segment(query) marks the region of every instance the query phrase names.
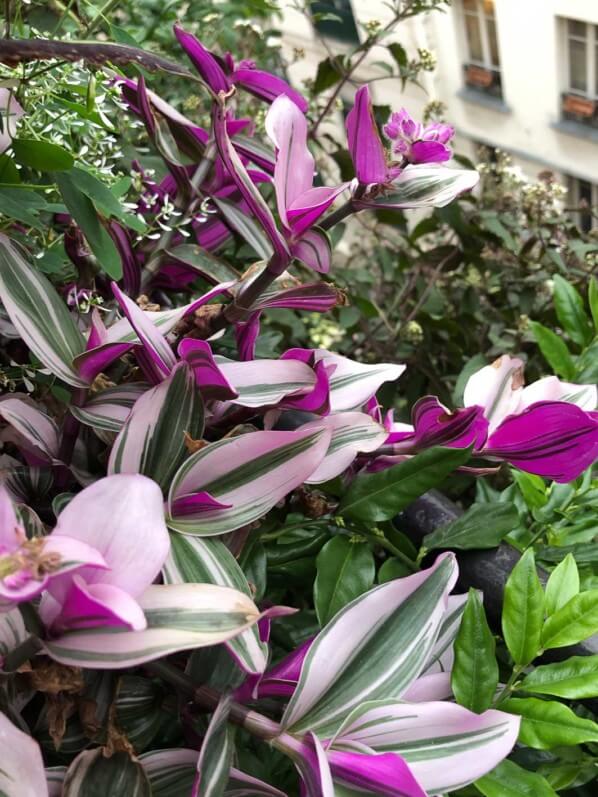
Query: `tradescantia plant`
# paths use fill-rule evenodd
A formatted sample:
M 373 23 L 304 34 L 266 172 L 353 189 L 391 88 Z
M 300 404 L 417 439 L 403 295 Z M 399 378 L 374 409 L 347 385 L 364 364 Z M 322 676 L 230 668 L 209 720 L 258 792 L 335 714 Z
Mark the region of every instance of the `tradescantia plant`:
M 457 470 L 481 476 L 507 462 L 526 475 L 569 483 L 598 459 L 596 389 L 548 377 L 523 388 L 523 363 L 506 355 L 469 378 L 461 408 L 449 409 L 434 396 L 423 396 L 413 407 L 413 425 L 397 423 L 376 398 L 381 387 L 400 378 L 403 364 L 362 363 L 322 348 L 290 348 L 276 357 L 259 355 L 261 316 L 280 307 L 324 313 L 344 300 L 334 285 L 304 274 L 333 272 L 333 227 L 352 213 L 445 205 L 477 184 L 477 172 L 449 167 L 451 127 L 418 125 L 404 110 L 392 114 L 380 137 L 366 86 L 359 91 L 347 121 L 347 137 L 356 179 L 334 185 L 315 184 L 306 100 L 283 80 L 248 63 L 214 55 L 179 26 L 174 31 L 212 99 L 209 130 L 186 117 L 146 86 L 146 78 L 112 75 L 127 108 L 141 123 L 165 170 L 157 183 L 139 162 L 136 221 L 81 168 L 47 170 L 61 201 L 54 205 L 78 279 L 64 297 L 31 261 L 21 219 L 0 234 L 0 297 L 7 318 L 2 331 L 24 348 L 35 373 L 50 380 L 53 390 L 3 396 L 0 405 L 5 444 L 0 509 L 0 642 L 3 675 L 0 723 L 0 793 L 15 795 L 108 793 L 118 782 L 121 794 L 281 795 L 242 752 L 261 739 L 277 757 L 296 766 L 305 793 L 314 797 L 363 793 L 415 797 L 457 791 L 473 781 L 492 795 L 485 779 L 517 743 L 536 748 L 521 702 L 507 694 L 547 640 L 556 648 L 566 602 L 545 619 L 539 597 L 532 642 L 508 620 L 504 636 L 515 667 L 502 692 L 496 677 L 475 686 L 486 699 L 472 700 L 466 659 L 477 652 L 466 639 L 477 619 L 486 652 L 493 646 L 474 596 L 452 595 L 459 571 L 454 553 L 443 553 L 421 570 L 427 550 L 453 547 L 463 528 L 427 540 L 411 559 L 390 520 L 413 500 Z M 265 587 L 266 543 L 290 533 L 293 523 L 305 552 L 320 552 L 315 604 L 320 625 L 278 663 L 270 662 L 277 629 L 292 628 L 291 589 Z M 340 597 L 319 576 L 338 558 L 362 557 L 361 584 Z M 268 103 L 264 141 L 250 120 L 235 118 L 236 92 L 247 91 Z M 394 556 L 411 574 L 373 581 L 372 553 L 366 541 Z M 240 238 L 255 261 L 241 274 L 221 254 Z M 174 202 L 181 221 L 158 238 L 144 235 Z M 34 727 L 49 763 L 47 770 L 24 718 L 39 713 Z M 152 678 L 180 697 L 164 709 Z M 136 700 L 149 708 L 147 724 L 131 721 Z M 9 123 L 3 145 L 9 151 L 18 128 Z M 6 113 L 28 113 L 6 96 Z M 36 690 L 51 697 L 34 705 Z

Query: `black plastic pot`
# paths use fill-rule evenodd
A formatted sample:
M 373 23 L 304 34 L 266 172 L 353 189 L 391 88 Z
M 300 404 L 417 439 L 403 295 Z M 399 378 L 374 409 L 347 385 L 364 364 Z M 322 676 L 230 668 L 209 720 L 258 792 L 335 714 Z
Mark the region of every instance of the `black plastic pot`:
M 472 587 L 482 590 L 484 595 L 484 604 L 490 625 L 498 631 L 500 624 L 504 587 L 507 579 L 520 557 L 519 551 L 503 542 L 497 549 L 478 551 L 457 551 L 460 575 L 458 586 L 464 591 Z M 462 510 L 437 491 L 430 491 L 410 505 L 397 519 L 402 530 L 406 532 L 415 544 L 419 546 L 424 536 L 454 520 L 461 514 Z M 592 655 L 598 653 L 598 634 L 574 646 L 547 651 L 542 657 L 543 661 L 558 661 L 574 656 Z M 542 568 L 538 568 L 539 579 L 544 583 L 549 575 Z

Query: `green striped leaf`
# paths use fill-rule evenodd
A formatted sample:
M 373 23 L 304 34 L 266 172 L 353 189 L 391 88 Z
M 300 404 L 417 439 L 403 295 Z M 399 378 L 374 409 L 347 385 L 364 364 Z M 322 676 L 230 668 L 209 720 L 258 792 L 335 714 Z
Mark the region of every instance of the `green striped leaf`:
M 148 384 L 140 383 L 128 383 L 115 387 L 106 389 L 94 395 L 82 407 L 71 405 L 69 408 L 72 415 L 82 423 L 98 430 L 117 433 L 121 430 L 135 403 L 149 388 Z
M 52 461 L 58 459 L 60 438 L 59 428 L 54 420 L 46 414 L 28 402 L 16 398 L 12 399 L 8 399 L 0 403 L 0 416 L 30 444 L 37 453 L 43 455 Z
M 134 760 L 126 752 L 117 752 L 109 757 L 105 756 L 102 748 L 84 751 L 77 756 L 68 768 L 64 781 L 62 793 L 63 797 L 98 797 L 106 795 L 113 797 L 151 797 L 152 793 L 149 781 L 140 763 Z
M 244 213 L 232 202 L 213 196 L 212 200 L 216 205 L 224 217 L 226 221 L 243 239 L 256 253 L 262 260 L 268 260 L 272 256 L 273 250 L 270 241 L 254 218 Z
M 197 790 L 197 797 L 221 797 L 224 793 L 225 788 L 229 778 L 229 773 L 234 751 L 234 728 L 228 724 L 228 718 L 230 711 L 230 698 L 223 697 L 213 714 L 203 740 L 197 764 L 197 774 L 199 781 L 199 786 Z
M 191 793 L 196 775 L 197 751 L 180 748 L 153 751 L 142 755 L 138 758 L 151 783 L 153 797 L 180 797 Z M 229 774 L 229 780 L 224 793 L 229 797 L 287 797 L 282 792 L 267 784 L 232 767 Z
M 72 365 L 74 358 L 85 350 L 85 342 L 65 304 L 47 278 L 26 261 L 18 248 L 5 235 L 0 235 L 0 298 L 14 326 L 33 354 L 56 376 L 74 387 L 84 387 L 88 384 L 78 375 Z
M 323 427 L 289 432 L 275 431 L 258 431 L 212 443 L 189 457 L 183 464 L 174 477 L 168 498 L 168 524 L 174 531 L 211 536 L 235 530 L 262 517 L 280 500 L 303 483 L 318 466 L 324 457 L 330 441 L 330 431 Z M 195 513 L 187 511 L 177 515 L 177 504 L 205 492 L 221 504 L 224 508 L 202 508 Z
M 167 490 L 177 469 L 186 458 L 185 433 L 198 440 L 203 432 L 203 403 L 192 372 L 185 362 L 181 362 L 173 370 L 171 374 L 165 381 L 143 394 L 136 402 L 113 445 L 108 465 L 108 474 L 121 473 L 139 473 L 149 476 L 163 488 Z
M 422 671 L 437 638 L 444 616 L 447 597 L 457 578 L 456 562 L 452 554 L 440 555 L 433 567 L 414 575 L 378 586 L 356 599 L 338 613 L 314 641 L 305 659 L 298 685 L 283 716 L 282 725 L 293 732 L 315 731 L 322 739 L 335 733 L 351 711 L 366 701 L 384 698 L 399 698 Z
M 138 600 L 147 620 L 147 629 L 140 631 L 129 631 L 114 627 L 102 627 L 90 630 L 67 633 L 44 643 L 46 652 L 57 661 L 74 666 L 102 669 L 120 669 L 156 659 L 178 651 L 219 644 L 228 640 L 250 627 L 260 616 L 258 609 L 249 597 L 235 590 L 209 584 L 186 584 L 182 585 L 158 585 L 149 587 Z
M 234 588 L 251 597 L 250 589 L 242 569 L 228 548 L 220 540 L 177 534 L 172 534 L 169 555 L 163 567 L 163 576 L 166 584 L 196 583 L 207 583 Z M 260 640 L 257 624 L 226 643 L 240 665 L 248 673 L 258 674 L 263 672 L 267 664 L 268 646 Z
M 214 360 L 221 372 L 238 394 L 231 402 L 246 407 L 260 407 L 276 404 L 289 394 L 305 393 L 313 389 L 316 383 L 315 373 L 310 366 L 297 360 L 281 359 L 277 360 L 265 359 L 237 362 L 221 356 L 215 356 Z
M 426 207 L 442 207 L 448 204 L 463 192 L 471 190 L 477 183 L 479 179 L 478 171 L 456 169 L 438 165 L 419 164 L 407 166 L 393 182 L 388 192 L 381 193 L 373 200 L 358 200 L 355 204 L 362 208 L 387 208 L 396 209 Z
M 25 640 L 29 635 L 25 627 L 22 616 L 18 608 L 0 614 L 0 661 L 4 661 L 7 655 Z M 4 662 L 2 668 L 4 671 Z

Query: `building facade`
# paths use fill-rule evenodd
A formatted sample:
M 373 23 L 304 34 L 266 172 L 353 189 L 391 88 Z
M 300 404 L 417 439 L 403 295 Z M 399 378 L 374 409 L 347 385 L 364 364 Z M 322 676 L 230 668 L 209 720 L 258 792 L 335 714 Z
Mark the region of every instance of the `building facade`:
M 374 102 L 398 108 L 405 105 L 416 117 L 430 100 L 440 100 L 447 106 L 446 119 L 456 127 L 458 150 L 472 157 L 480 144 L 501 149 L 509 153 L 526 175 L 532 177 L 547 169 L 569 187 L 571 199 L 598 203 L 598 0 L 454 0 L 448 9 L 418 16 L 400 25 L 394 36 L 413 58 L 420 47 L 430 49 L 437 57 L 436 71 L 423 74 L 422 89 L 409 84 L 403 93 L 397 80 L 380 79 L 386 74 L 378 62 L 385 57 L 380 47 L 356 74 L 360 81 L 373 79 Z M 373 20 L 388 22 L 391 13 L 382 0 L 333 0 L 312 4 L 320 10 L 328 10 L 340 16 L 343 22 L 319 24 L 330 51 L 340 52 L 363 34 L 362 25 Z M 283 44 L 290 59 L 296 47 L 304 50 L 305 56 L 296 60 L 289 71 L 296 82 L 313 76 L 315 64 L 327 55 L 308 20 L 284 2 Z M 345 99 L 349 101 L 355 89 L 348 85 Z

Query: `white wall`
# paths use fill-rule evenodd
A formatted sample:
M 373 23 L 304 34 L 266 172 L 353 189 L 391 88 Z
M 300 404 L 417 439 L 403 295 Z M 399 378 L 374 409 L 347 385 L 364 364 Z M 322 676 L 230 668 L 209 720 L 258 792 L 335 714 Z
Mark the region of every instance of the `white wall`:
M 445 13 L 435 12 L 404 23 L 395 36 L 414 57 L 418 46 L 428 47 L 437 55 L 438 65 L 434 75 L 424 75 L 425 92 L 410 86 L 402 95 L 399 81 L 384 80 L 373 84 L 376 102 L 389 104 L 397 108 L 404 104 L 417 117 L 430 99 L 441 99 L 448 107 L 447 119 L 458 129 L 458 143 L 481 141 L 512 152 L 530 175 L 549 167 L 559 174 L 570 174 L 598 183 L 598 142 L 569 134 L 552 127 L 560 118 L 560 94 L 565 86 L 565 41 L 558 18 L 571 18 L 598 24 L 598 0 L 495 0 L 504 102 L 508 109 L 505 113 L 466 100 L 458 95 L 463 86 L 462 65 L 467 59 L 460 10 L 460 0 L 453 0 L 453 6 Z M 325 54 L 318 47 L 309 24 L 301 15 L 287 7 L 285 11 L 283 44 L 289 56 L 295 46 L 306 49 L 306 57 L 292 66 L 291 75 L 297 81 L 313 76 L 315 65 Z M 362 23 L 375 18 L 386 22 L 390 12 L 380 0 L 353 0 L 354 14 Z M 370 64 L 357 74 L 362 81 L 383 74 L 381 69 Z M 369 61 L 380 60 L 383 52 L 380 48 Z M 344 46 L 330 41 L 334 50 Z

